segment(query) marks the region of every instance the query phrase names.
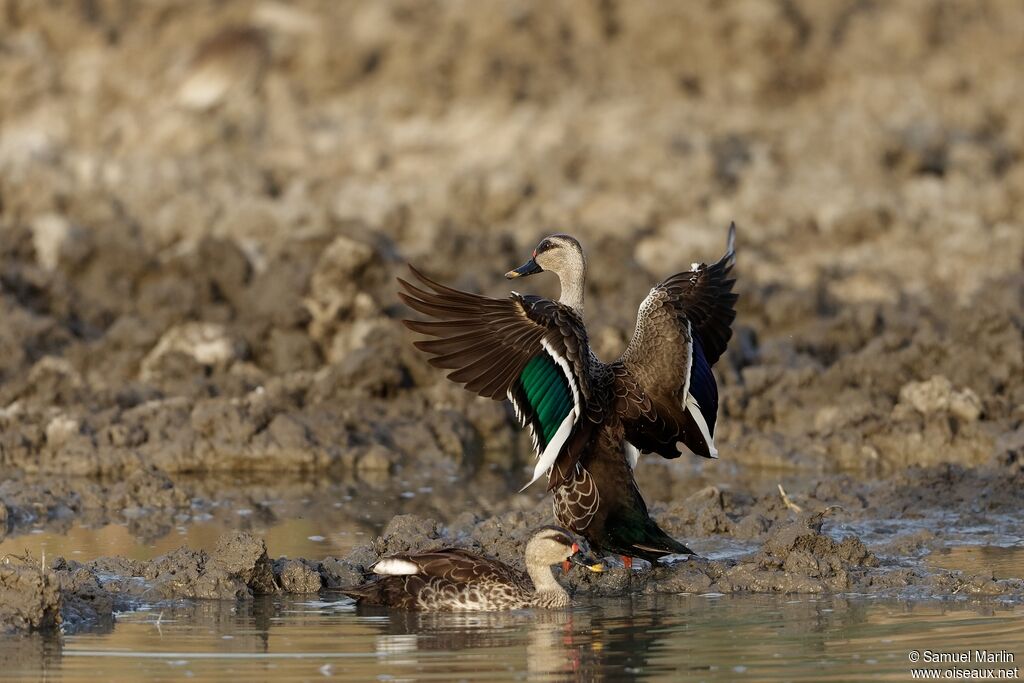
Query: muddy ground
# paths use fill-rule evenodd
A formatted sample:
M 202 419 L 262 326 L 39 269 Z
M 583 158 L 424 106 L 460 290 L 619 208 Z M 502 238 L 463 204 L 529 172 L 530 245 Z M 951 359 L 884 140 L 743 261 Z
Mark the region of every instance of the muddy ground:
M 541 235 L 562 230 L 581 238 L 590 260 L 587 316 L 596 353 L 608 360 L 625 348 L 637 305 L 653 282 L 696 261 L 718 258 L 729 220 L 739 223 L 739 318 L 729 351 L 717 368 L 722 394 L 717 442 L 729 467 L 816 471 L 821 485 L 794 497 L 807 512 L 837 503 L 852 522 L 878 510 L 906 518 L 940 507 L 983 521 L 991 513 L 1019 518 L 1024 430 L 1024 89 L 1019 87 L 1024 11 L 1017 3 L 894 2 L 486 3 L 413 2 L 33 3 L 10 0 L 0 12 L 0 462 L 0 517 L 11 534 L 33 521 L 167 519 L 243 490 L 197 485 L 183 475 L 293 472 L 363 482 L 424 468 L 466 475 L 492 467 L 519 472 L 530 456 L 506 406 L 472 397 L 424 363 L 401 324 L 394 282 L 407 261 L 456 286 L 501 296 L 509 287 L 500 274 L 523 261 Z M 737 537 L 762 547 L 756 570 L 786 574 L 795 568 L 768 546 L 781 499 L 733 487 L 683 499 L 665 490 L 659 462 L 641 480 L 666 526 L 683 537 Z M 524 529 L 544 514 L 532 499 L 497 501 L 457 498 L 486 543 L 488 518 Z M 710 568 L 698 572 L 718 588 L 787 586 L 786 579 L 733 580 Z M 60 595 L 58 583 L 4 567 L 27 594 Z M 946 542 L 937 527 L 904 557 Z M 554 283 L 540 275 L 519 286 L 552 295 Z
M 850 593 L 892 597 L 943 599 L 997 598 L 1004 604 L 1024 603 L 1024 574 L 971 573 L 923 566 L 919 558 L 946 545 L 943 529 L 931 525 L 915 530 L 864 532 L 865 539 L 839 531 L 839 522 L 892 517 L 923 517 L 953 506 L 969 508 L 980 517 L 1019 513 L 1019 492 L 1024 476 L 1020 467 L 993 478 L 945 466 L 910 471 L 909 476 L 879 485 L 864 485 L 849 481 L 827 481 L 797 502 L 791 497 L 731 495 L 711 486 L 677 503 L 655 509 L 665 528 L 698 548 L 728 539 L 747 543 L 720 558 L 678 558 L 653 568 L 640 561 L 640 570 L 631 572 L 609 560 L 607 571 L 597 574 L 575 570 L 562 578 L 574 595 L 618 596 L 635 593 Z M 531 509 L 483 518 L 469 511 L 448 524 L 413 514 L 395 516 L 371 544 L 355 547 L 346 557 L 270 559 L 264 541 L 243 530 L 223 535 L 211 553 L 183 547 L 149 561 L 115 557 L 79 562 L 56 557 L 43 564 L 35 558 L 7 558 L 0 571 L 0 618 L 9 630 L 103 628 L 112 625 L 115 611 L 178 599 L 249 600 L 256 596 L 286 593 L 307 594 L 357 585 L 372 576 L 370 568 L 382 555 L 455 546 L 494 556 L 522 569 L 523 547 L 536 527 L 553 522 L 550 505 L 544 500 Z M 947 505 L 934 505 L 935 492 L 941 493 Z M 963 500 L 980 492 L 980 499 Z

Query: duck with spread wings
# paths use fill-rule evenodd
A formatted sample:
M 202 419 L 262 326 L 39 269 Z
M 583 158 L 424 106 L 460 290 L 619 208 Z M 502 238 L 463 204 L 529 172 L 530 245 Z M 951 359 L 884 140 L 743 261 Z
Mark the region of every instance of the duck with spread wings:
M 537 459 L 530 485 L 546 475 L 558 523 L 587 539 L 595 552 L 621 555 L 628 567 L 634 557 L 653 562 L 668 554 L 693 554 L 687 547 L 669 536 L 652 520 L 632 473 L 641 452 L 675 459 L 687 450 L 702 457 L 718 458 L 714 441 L 719 395 L 711 369 L 724 352 L 731 336 L 737 298 L 730 273 L 735 263 L 735 225 L 730 225 L 725 256 L 713 264 L 697 264 L 658 283 L 640 305 L 633 337 L 621 358 L 610 364 L 599 361 L 589 346 L 583 315 L 586 258 L 577 239 L 560 233 L 542 239 L 527 263 L 505 275 L 511 279 L 548 271 L 558 276 L 562 290 L 558 301 L 512 292 L 508 298 L 493 298 L 456 290 L 435 282 L 410 266 L 419 286 L 399 278 L 403 302 L 431 319 L 403 321 L 412 330 L 434 338 L 415 342 L 435 367 L 451 370 L 447 378 L 482 396 L 510 402 L 521 424 L 529 429 Z

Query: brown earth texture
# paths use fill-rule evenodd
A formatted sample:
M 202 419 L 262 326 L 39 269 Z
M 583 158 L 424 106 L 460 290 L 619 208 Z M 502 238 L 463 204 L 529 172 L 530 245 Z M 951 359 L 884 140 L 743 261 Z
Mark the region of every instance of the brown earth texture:
M 729 350 L 716 368 L 721 394 L 717 463 L 641 462 L 637 477 L 663 527 L 698 548 L 737 550 L 643 572 L 567 577 L 576 590 L 595 593 L 711 591 L 978 593 L 1024 601 L 1024 569 L 1003 577 L 924 568 L 920 557 L 945 546 L 957 530 L 936 522 L 943 513 L 1020 545 L 1024 512 L 1024 6 L 1016 2 L 814 0 L 655 2 L 334 2 L 6 1 L 0 8 L 0 534 L 22 534 L 29 521 L 128 520 L 145 536 L 155 522 L 226 496 L 248 496 L 193 477 L 292 474 L 313 480 L 378 481 L 413 471 L 448 472 L 467 489 L 478 471 L 524 472 L 532 457 L 507 405 L 474 397 L 449 381 L 412 347 L 394 282 L 410 262 L 451 286 L 502 297 L 510 288 L 501 274 L 522 263 L 542 235 L 567 231 L 580 239 L 589 257 L 587 319 L 595 353 L 610 361 L 626 347 L 639 303 L 655 281 L 721 255 L 729 222 L 738 224 L 738 316 Z M 376 540 L 343 558 L 270 559 L 261 539 L 237 531 L 209 551 L 183 549 L 151 561 L 8 558 L 0 565 L 0 622 L 18 630 L 108 620 L 121 601 L 184 597 L 233 599 L 272 591 L 310 592 L 356 582 L 381 553 L 456 543 L 517 563 L 530 529 L 551 519 L 545 499 L 462 492 L 429 514 L 395 517 Z M 787 496 L 743 483 L 752 471 L 800 472 L 814 483 Z M 678 496 L 669 483 L 696 466 L 707 487 Z M 517 289 L 554 296 L 555 278 L 542 275 L 517 284 Z M 891 534 L 875 521 L 919 520 Z

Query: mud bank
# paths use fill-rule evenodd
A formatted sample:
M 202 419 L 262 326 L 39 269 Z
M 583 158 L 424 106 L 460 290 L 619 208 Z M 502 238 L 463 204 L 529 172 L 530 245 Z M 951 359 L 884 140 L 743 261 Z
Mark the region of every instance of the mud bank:
M 721 559 L 692 558 L 634 573 L 632 577 L 612 559 L 608 571 L 600 574 L 571 571 L 567 583 L 576 591 L 601 595 L 622 595 L 634 592 L 650 593 L 709 592 L 766 592 L 799 593 L 846 592 L 921 597 L 949 597 L 960 594 L 999 595 L 1015 601 L 1024 600 L 1024 576 L 973 576 L 960 572 L 926 570 L 908 565 L 918 564 L 917 559 L 896 553 L 877 554 L 858 537 L 848 534 L 839 539 L 824 531 L 837 509 L 830 508 L 814 513 L 794 513 L 770 523 L 750 550 Z M 344 559 L 350 566 L 364 570 L 383 555 L 453 545 L 485 553 L 522 568 L 522 552 L 535 527 L 552 522 L 546 504 L 533 510 L 480 520 L 469 515 L 443 528 L 432 520 L 409 515 L 396 517 L 372 545 L 357 548 Z M 711 540 L 709 535 L 692 530 L 687 539 Z
M 26 5 L 0 18 L 12 69 L 2 72 L 0 170 L 0 466 L 26 472 L 125 476 L 135 471 L 374 470 L 493 458 L 515 467 L 529 450 L 503 406 L 465 396 L 411 350 L 392 282 L 409 260 L 449 283 L 499 296 L 509 289 L 500 274 L 521 262 L 541 234 L 557 230 L 579 235 L 592 261 L 588 310 L 594 348 L 607 359 L 624 349 L 638 303 L 656 279 L 719 255 L 729 219 L 740 223 L 738 332 L 722 366 L 721 452 L 734 462 L 876 471 L 929 462 L 987 463 L 1021 446 L 1024 414 L 1022 159 L 1021 93 L 1014 87 L 1024 13 L 1014 5 L 951 8 L 941 3 L 776 3 L 766 7 L 524 3 L 500 12 L 456 4 L 413 13 L 399 0 L 363 6 L 251 1 L 184 9 L 174 3 L 82 9 Z M 528 287 L 549 294 L 553 284 L 540 277 Z
M 101 528 L 112 524 L 123 525 L 139 543 L 152 543 L 192 523 L 211 523 L 224 529 L 237 528 L 259 535 L 285 521 L 315 516 L 322 534 L 332 530 L 377 535 L 395 514 L 409 514 L 436 519 L 442 524 L 546 509 L 541 488 L 518 492 L 522 479 L 499 465 L 471 472 L 449 466 L 393 475 L 382 472 L 344 479 L 279 475 L 216 476 L 168 475 L 156 469 L 139 470 L 122 481 L 19 474 L 0 483 L 0 539 L 41 531 L 64 533 L 75 527 Z M 772 527 L 791 518 L 795 510 L 810 511 L 834 507 L 829 519 L 875 542 L 917 544 L 921 551 L 938 550 L 946 543 L 1016 543 L 1023 479 L 1021 462 L 1012 456 L 999 465 L 970 468 L 958 465 L 914 466 L 881 481 L 844 475 L 791 475 L 784 498 L 775 486 L 785 473 L 739 468 L 720 474 L 713 465 L 684 469 L 658 460 L 644 461 L 635 473 L 653 513 L 666 530 L 681 538 L 707 537 L 742 542 L 761 540 Z M 965 540 L 957 530 L 960 526 L 973 530 Z M 885 522 L 887 528 L 874 529 L 875 521 Z
M 1024 575 L 973 574 L 926 567 L 921 555 L 945 547 L 949 540 L 938 530 L 898 534 L 847 532 L 858 520 L 866 523 L 900 514 L 926 516 L 940 508 L 969 514 L 998 514 L 1017 502 L 1012 489 L 1021 485 L 1010 471 L 982 473 L 939 467 L 912 473 L 907 480 L 861 488 L 843 479 L 824 483 L 806 497 L 739 495 L 704 489 L 679 504 L 654 508 L 654 514 L 670 530 L 698 549 L 732 539 L 744 542 L 727 552 L 716 551 L 711 559 L 690 557 L 630 574 L 613 559 L 602 575 L 571 571 L 566 584 L 580 595 L 617 596 L 638 593 L 851 593 L 906 598 L 943 598 L 992 595 L 1011 602 L 1024 601 Z M 447 524 L 412 514 L 393 517 L 379 537 L 337 559 L 269 558 L 264 541 L 244 531 L 225 534 L 211 553 L 183 548 L 146 562 L 116 556 L 82 563 L 53 557 L 44 570 L 36 558 L 8 558 L 0 571 L 0 588 L 4 596 L 3 624 L 10 630 L 44 630 L 57 627 L 76 628 L 111 622 L 113 611 L 166 600 L 183 599 L 245 600 L 254 596 L 281 593 L 314 593 L 360 583 L 368 577 L 367 569 L 383 555 L 455 545 L 490 555 L 522 567 L 522 551 L 534 528 L 552 521 L 547 501 L 530 508 L 485 518 L 466 512 Z M 906 509 L 909 496 L 899 492 L 911 482 L 930 493 Z M 956 499 L 957 486 L 968 492 L 985 491 L 981 510 L 976 499 Z M 856 505 L 870 495 L 877 505 Z M 934 500 L 931 492 L 943 493 L 942 501 Z
M 264 541 L 244 532 L 235 532 L 222 536 L 213 552 L 194 551 L 184 547 L 148 562 L 121 558 L 103 558 L 86 564 L 56 558 L 44 568 L 30 558 L 7 558 L 0 568 L 0 592 L 3 596 L 2 626 L 10 630 L 43 630 L 61 627 L 71 629 L 111 622 L 115 610 L 171 599 L 198 599 L 239 600 L 274 593 L 311 593 L 357 582 L 361 575 L 345 561 L 330 558 L 320 561 L 281 558 L 275 561 L 268 558 Z
M 237 529 L 263 536 L 275 528 L 295 524 L 302 528 L 306 519 L 315 520 L 316 530 L 307 532 L 334 536 L 346 549 L 357 536 L 375 537 L 394 514 L 415 514 L 448 521 L 468 509 L 487 516 L 532 506 L 541 492 L 515 495 L 522 482 L 500 468 L 487 468 L 471 473 L 450 464 L 427 469 L 406 471 L 398 475 L 373 471 L 350 477 L 305 476 L 300 473 L 262 473 L 205 475 L 185 474 L 169 475 L 156 469 L 138 470 L 122 480 L 18 473 L 0 483 L 0 542 L 6 542 L 5 552 L 21 553 L 26 547 L 39 547 L 30 534 L 46 534 L 43 546 L 67 554 L 78 550 L 90 559 L 98 555 L 85 538 L 120 526 L 141 547 L 162 543 L 167 550 L 177 535 L 205 527 L 204 538 L 215 539 L 205 534 Z M 104 552 L 126 552 L 112 547 Z M 54 534 L 69 534 L 64 541 Z M 22 537 L 30 542 L 21 546 Z
M 372 318 L 334 321 L 328 333 L 305 312 L 295 334 L 317 350 L 302 368 L 274 364 L 276 323 L 247 320 L 261 314 L 255 301 L 237 304 L 225 322 L 210 322 L 205 312 L 172 316 L 178 323 L 159 322 L 136 311 L 107 313 L 115 318 L 105 326 L 58 335 L 53 315 L 14 309 L 32 304 L 17 292 L 47 284 L 16 283 L 4 287 L 6 347 L 19 348 L 0 375 L 0 467 L 25 473 L 124 476 L 156 467 L 167 473 L 273 471 L 392 472 L 401 467 L 476 466 L 490 460 L 514 469 L 529 460 L 528 447 L 506 406 L 470 396 L 425 364 L 396 320 L 407 313 L 394 304 L 391 275 L 403 272 L 396 259 L 387 268 L 379 264 L 375 287 L 356 276 L 333 273 L 324 279 L 375 293 Z M 878 474 L 912 464 L 952 462 L 975 466 L 1005 459 L 1024 447 L 1024 318 L 1024 279 L 1006 277 L 962 308 L 924 297 L 893 303 L 821 304 L 799 314 L 790 307 L 783 322 L 773 320 L 775 306 L 801 306 L 785 290 L 741 278 L 744 305 L 737 336 L 718 372 L 722 386 L 718 441 L 724 457 L 735 463 L 832 471 L 855 469 Z M 593 338 L 611 358 L 625 346 L 632 323 L 632 303 L 597 325 Z M 638 302 L 653 279 L 627 263 L 630 297 L 608 288 L 609 302 Z M 331 271 L 333 264 L 310 264 L 292 306 L 313 297 L 320 269 Z M 483 280 L 491 282 L 521 255 L 509 249 Z M 198 270 L 172 276 L 192 283 L 211 277 Z M 16 274 L 30 266 L 7 259 L 4 272 Z M 686 257 L 713 259 L 718 250 Z M 451 271 L 445 279 L 465 280 L 465 274 Z M 319 255 L 325 245 L 302 246 Z M 830 277 L 821 275 L 815 287 L 825 287 Z M 328 247 L 319 260 L 338 254 Z M 295 350 L 279 351 L 294 360 Z
M 943 597 L 964 594 L 1001 595 L 1013 600 L 1024 600 L 1024 565 L 1011 575 L 972 575 L 962 572 L 934 571 L 920 562 L 922 557 L 957 541 L 956 527 L 974 527 L 978 532 L 969 543 L 1006 543 L 1006 531 L 1019 543 L 1017 517 L 1024 474 L 1016 461 L 1002 467 L 973 469 L 945 465 L 908 469 L 905 473 L 882 482 L 863 482 L 844 477 L 825 478 L 808 492 L 762 493 L 707 487 L 677 503 L 652 506 L 652 514 L 665 529 L 702 553 L 706 547 L 715 559 L 689 559 L 635 574 L 629 584 L 621 567 L 600 575 L 571 572 L 569 582 L 580 591 L 610 596 L 629 592 L 844 592 Z M 533 508 L 485 518 L 467 512 L 447 525 L 412 515 L 394 518 L 374 544 L 356 549 L 345 559 L 361 569 L 384 555 L 451 544 L 487 554 L 521 567 L 523 547 L 535 527 L 552 522 L 549 501 L 542 501 Z M 994 519 L 1006 516 L 1008 527 L 1000 527 Z
M 708 487 L 680 502 L 654 506 L 653 511 L 665 529 L 679 536 L 725 536 L 737 539 L 759 540 L 780 524 L 803 512 L 830 509 L 829 519 L 845 525 L 884 520 L 910 525 L 943 515 L 960 520 L 956 524 L 994 530 L 1000 515 L 1016 520 L 1020 509 L 1020 486 L 1024 484 L 1024 471 L 1016 460 L 1003 466 L 970 468 L 955 465 L 915 466 L 882 481 L 859 480 L 846 475 L 822 478 L 807 489 L 755 494 L 738 489 Z M 956 529 L 931 523 L 928 540 L 936 547 Z M 913 534 L 921 542 L 921 530 Z

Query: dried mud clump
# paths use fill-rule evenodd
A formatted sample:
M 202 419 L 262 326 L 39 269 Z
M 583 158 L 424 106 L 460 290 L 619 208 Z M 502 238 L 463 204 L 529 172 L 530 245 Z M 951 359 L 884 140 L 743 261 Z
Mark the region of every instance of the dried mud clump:
M 244 532 L 234 532 L 221 536 L 212 554 L 183 547 L 147 562 L 132 561 L 121 558 L 107 558 L 88 563 L 67 562 L 68 568 L 74 571 L 85 570 L 100 572 L 107 578 L 102 587 L 113 594 L 151 600 L 179 598 L 238 599 L 280 591 L 273 572 L 273 564 L 267 556 L 265 542 Z
M 57 562 L 53 567 L 60 583 L 61 597 L 60 609 L 62 622 L 66 628 L 79 628 L 87 625 L 96 626 L 110 625 L 114 622 L 115 596 L 105 589 L 96 573 L 84 568 L 57 570 L 62 563 Z
M 780 592 L 815 592 L 850 590 L 853 584 L 850 572 L 867 567 L 877 567 L 879 562 L 858 538 L 850 536 L 838 542 L 821 533 L 822 512 L 809 518 L 798 520 L 781 528 L 766 540 L 761 550 L 754 558 L 751 568 L 741 563 L 739 571 L 730 571 L 726 576 L 733 589 L 745 586 L 746 590 L 762 590 L 766 586 Z
M 26 560 L 19 561 L 8 558 L 0 565 L 0 628 L 4 631 L 23 631 L 55 629 L 62 623 L 61 610 L 61 589 L 59 581 L 55 575 Z
M 0 566 L 0 596 L 4 597 L 0 611 L 0 628 L 12 631 L 66 629 L 113 622 L 115 610 L 165 600 L 182 599 L 248 600 L 255 596 L 282 593 L 318 593 L 323 587 L 333 588 L 358 583 L 362 574 L 347 560 L 331 558 L 322 562 L 302 559 L 268 559 L 265 541 L 244 532 L 233 532 L 221 536 L 213 553 L 181 548 L 147 562 L 120 557 L 105 558 L 83 563 L 56 558 L 45 569 L 26 560 L 9 559 Z
M 303 560 L 293 560 L 283 559 L 274 563 L 274 575 L 282 591 L 288 593 L 318 593 L 323 586 L 323 579 L 315 563 L 308 562 Z

